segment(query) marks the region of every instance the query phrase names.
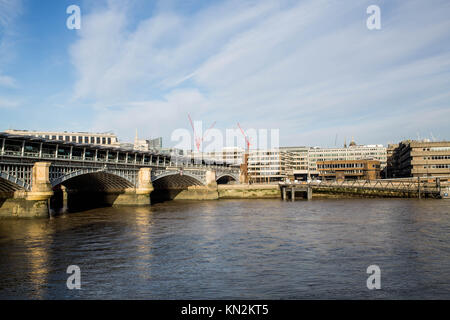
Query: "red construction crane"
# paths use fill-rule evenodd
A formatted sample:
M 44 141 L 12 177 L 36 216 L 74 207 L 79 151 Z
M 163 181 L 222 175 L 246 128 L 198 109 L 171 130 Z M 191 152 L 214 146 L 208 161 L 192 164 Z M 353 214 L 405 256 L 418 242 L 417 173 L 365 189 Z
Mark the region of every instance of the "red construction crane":
M 201 138 L 199 137 L 197 137 L 194 126 L 193 122 L 189 114 L 188 113 L 188 117 L 193 131 L 195 144 L 198 151 L 200 151 L 200 146 L 206 136 L 206 135 L 210 129 L 211 129 L 215 126 L 216 122 L 216 121 L 207 129 Z
M 247 152 L 249 151 L 251 143 L 250 142 L 244 131 L 241 127 L 239 123 L 237 123 L 238 126 L 241 131 L 241 132 L 244 137 L 246 144 L 247 148 Z

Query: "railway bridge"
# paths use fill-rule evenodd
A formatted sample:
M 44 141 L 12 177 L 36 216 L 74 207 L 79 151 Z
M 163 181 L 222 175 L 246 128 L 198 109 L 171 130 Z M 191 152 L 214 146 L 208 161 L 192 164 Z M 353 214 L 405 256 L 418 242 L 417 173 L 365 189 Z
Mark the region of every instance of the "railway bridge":
M 182 197 L 190 199 L 214 198 L 217 194 L 217 183 L 239 182 L 240 168 L 204 160 L 199 163 L 189 158 L 176 157 L 170 154 L 155 152 L 147 152 L 92 145 L 50 140 L 31 136 L 22 136 L 0 133 L 0 216 L 39 217 L 48 216 L 50 212 L 64 210 L 68 207 L 83 208 L 92 204 L 99 206 L 110 205 L 149 205 L 151 201 L 150 194 L 164 198 Z

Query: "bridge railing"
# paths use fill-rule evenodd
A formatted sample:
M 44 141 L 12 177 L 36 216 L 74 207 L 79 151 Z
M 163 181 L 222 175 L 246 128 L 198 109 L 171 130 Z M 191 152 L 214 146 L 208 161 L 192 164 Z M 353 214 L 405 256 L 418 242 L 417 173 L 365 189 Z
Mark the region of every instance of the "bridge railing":
M 162 162 L 138 161 L 129 161 L 117 159 L 110 159 L 87 157 L 84 158 L 79 156 L 58 154 L 58 155 L 46 153 L 26 152 L 5 150 L 2 155 L 15 157 L 35 159 L 52 160 L 64 160 L 89 162 L 119 164 L 139 165 L 159 167 L 166 167 L 189 168 L 196 168 L 200 169 L 209 168 L 219 170 L 227 170 L 231 172 L 237 172 L 240 170 L 224 166 L 210 164 L 188 163 L 178 163 L 171 161 L 167 163 Z
M 411 192 L 419 191 L 423 193 L 435 193 L 440 191 L 440 186 L 435 183 L 430 183 L 426 181 L 417 180 L 401 181 L 394 181 L 372 180 L 344 180 L 340 181 L 333 181 L 311 182 L 307 184 L 312 187 L 321 188 L 330 188 L 334 187 L 339 188 L 351 188 L 372 189 L 379 190 L 402 191 L 413 191 Z

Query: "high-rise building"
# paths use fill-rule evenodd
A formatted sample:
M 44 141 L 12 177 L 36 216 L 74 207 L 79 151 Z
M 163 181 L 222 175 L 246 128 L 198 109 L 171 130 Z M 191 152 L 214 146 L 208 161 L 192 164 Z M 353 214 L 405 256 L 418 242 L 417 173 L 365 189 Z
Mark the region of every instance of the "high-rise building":
M 136 128 L 136 133 L 134 143 L 134 149 L 137 150 L 143 151 L 156 150 L 161 150 L 162 148 L 162 137 L 160 137 L 153 139 L 139 139 L 138 136 L 138 132 Z
M 158 138 L 147 140 L 149 149 L 161 149 L 163 148 L 162 143 L 162 137 L 158 137 Z

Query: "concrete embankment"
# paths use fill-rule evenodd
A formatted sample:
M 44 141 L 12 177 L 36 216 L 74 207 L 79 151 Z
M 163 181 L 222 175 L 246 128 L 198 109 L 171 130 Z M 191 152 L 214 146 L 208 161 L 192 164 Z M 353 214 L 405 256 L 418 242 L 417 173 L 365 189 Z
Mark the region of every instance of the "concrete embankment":
M 277 185 L 252 184 L 250 185 L 218 185 L 218 189 L 219 199 L 265 199 L 276 198 L 281 199 L 281 195 L 279 186 Z
M 166 200 L 206 200 L 229 199 L 258 199 L 281 198 L 280 189 L 278 185 L 218 185 L 216 186 L 192 186 L 182 190 L 164 190 L 162 193 L 157 191 L 152 194 L 152 198 L 156 199 L 163 198 Z

